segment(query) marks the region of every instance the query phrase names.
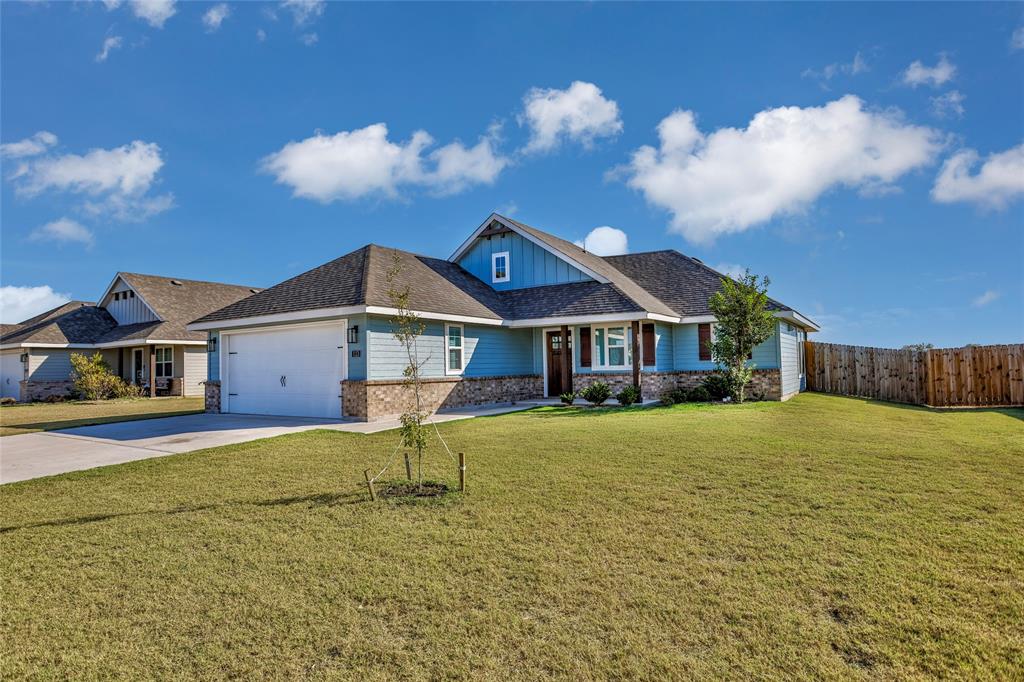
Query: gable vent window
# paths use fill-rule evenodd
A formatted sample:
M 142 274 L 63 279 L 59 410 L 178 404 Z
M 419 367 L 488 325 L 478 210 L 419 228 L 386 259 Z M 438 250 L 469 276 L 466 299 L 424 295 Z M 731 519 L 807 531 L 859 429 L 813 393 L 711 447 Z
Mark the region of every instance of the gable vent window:
M 509 252 L 500 252 L 492 255 L 492 283 L 510 282 L 510 273 Z
M 135 292 L 133 291 L 130 291 L 126 292 L 128 297 L 130 298 L 134 298 L 135 296 Z

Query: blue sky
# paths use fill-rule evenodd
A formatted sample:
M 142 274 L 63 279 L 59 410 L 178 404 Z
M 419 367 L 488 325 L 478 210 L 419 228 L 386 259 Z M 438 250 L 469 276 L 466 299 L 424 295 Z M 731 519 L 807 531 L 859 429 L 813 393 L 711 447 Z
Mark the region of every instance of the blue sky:
M 625 233 L 629 251 L 674 248 L 722 268 L 746 267 L 772 278 L 771 294 L 822 323 L 822 340 L 888 346 L 926 340 L 940 346 L 1024 340 L 1024 14 L 1021 4 L 782 5 L 492 4 L 177 3 L 163 2 L 3 3 L 0 61 L 3 164 L 0 271 L 4 323 L 67 296 L 95 301 L 118 269 L 266 287 L 372 241 L 445 258 L 494 209 L 574 241 L 605 225 Z M 621 248 L 621 235 L 607 229 L 587 242 L 593 250 Z

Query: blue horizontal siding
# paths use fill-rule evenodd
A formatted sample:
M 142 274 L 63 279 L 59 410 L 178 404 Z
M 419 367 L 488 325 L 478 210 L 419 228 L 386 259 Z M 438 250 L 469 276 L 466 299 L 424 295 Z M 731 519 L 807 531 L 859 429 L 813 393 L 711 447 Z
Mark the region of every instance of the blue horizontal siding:
M 514 329 L 464 324 L 463 377 L 480 377 L 530 374 L 535 373 L 533 355 L 533 335 L 530 329 Z M 406 351 L 393 333 L 390 321 L 385 318 L 370 317 L 367 322 L 369 351 L 369 379 L 396 379 L 402 377 L 405 368 L 409 363 Z M 416 341 L 420 362 L 424 362 L 422 376 L 432 378 L 445 376 L 445 322 L 431 321 L 426 323 L 425 333 Z
M 471 248 L 458 260 L 459 264 L 472 274 L 497 290 L 505 290 L 588 280 L 592 278 L 568 263 L 516 233 L 508 232 L 478 239 Z M 501 252 L 509 252 L 510 282 L 492 283 L 492 255 Z
M 689 370 L 708 370 L 715 369 L 717 365 L 712 361 L 701 361 L 699 357 L 698 324 L 673 325 L 673 359 L 674 369 L 678 371 Z M 753 362 L 756 368 L 765 369 L 775 369 L 779 368 L 778 355 L 778 327 L 774 334 L 765 342 L 755 347 L 753 354 Z
M 209 380 L 220 380 L 219 370 L 220 346 L 220 335 L 218 331 L 210 331 L 208 334 L 208 349 L 209 347 L 209 341 L 213 339 L 217 339 L 216 350 L 212 352 L 207 351 L 207 376 Z

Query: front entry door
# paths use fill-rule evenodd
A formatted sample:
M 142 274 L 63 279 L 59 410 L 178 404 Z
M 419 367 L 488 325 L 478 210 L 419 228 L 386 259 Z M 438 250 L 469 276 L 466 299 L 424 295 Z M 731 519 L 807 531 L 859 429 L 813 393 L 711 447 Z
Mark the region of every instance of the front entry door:
M 144 353 L 143 349 L 133 349 L 133 380 L 136 385 L 143 385 L 145 377 L 145 370 Z
M 545 333 L 547 354 L 547 369 L 548 385 L 547 396 L 552 397 L 557 397 L 567 390 L 567 377 L 563 377 L 562 366 L 562 353 L 571 351 L 571 339 L 569 349 L 567 351 L 560 331 L 550 331 Z

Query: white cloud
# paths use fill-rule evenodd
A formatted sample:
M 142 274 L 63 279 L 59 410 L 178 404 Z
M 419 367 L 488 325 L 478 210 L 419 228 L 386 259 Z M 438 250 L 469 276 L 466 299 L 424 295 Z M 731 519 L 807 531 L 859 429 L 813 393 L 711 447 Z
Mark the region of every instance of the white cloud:
M 94 235 L 90 230 L 76 221 L 64 217 L 57 220 L 47 223 L 32 231 L 29 236 L 30 241 L 50 241 L 61 243 L 77 242 L 83 244 L 87 247 L 91 247 L 94 243 Z
M 952 90 L 939 96 L 931 98 L 932 111 L 934 115 L 940 118 L 962 118 L 965 112 L 963 103 L 966 98 L 963 94 L 956 90 Z
M 1016 50 L 1024 49 L 1024 25 L 1016 29 L 1012 34 L 1010 43 L 1011 49 Z
M 43 153 L 56 144 L 58 140 L 57 136 L 50 132 L 46 131 L 39 131 L 31 137 L 15 142 L 0 144 L 0 156 L 7 158 L 18 158 L 35 156 Z
M 1000 297 L 1000 293 L 994 290 L 988 290 L 972 300 L 972 306 L 977 307 L 983 307 L 995 301 Z
M 828 89 L 827 82 L 836 76 L 841 74 L 846 75 L 857 75 L 868 71 L 869 67 L 867 61 L 862 55 L 860 51 L 856 52 L 852 61 L 848 63 L 833 63 L 826 65 L 823 69 L 819 70 L 808 68 L 801 74 L 803 78 L 811 78 L 817 80 L 821 84 L 824 89 Z
M 153 197 L 149 194 L 164 163 L 158 145 L 137 140 L 113 149 L 93 149 L 83 155 L 70 154 L 38 157 L 21 164 L 11 176 L 19 194 L 31 197 L 49 191 L 83 194 L 92 198 L 83 206 L 93 214 L 108 214 L 119 220 L 139 220 L 168 209 L 173 205 L 173 198 L 170 194 Z
M 577 240 L 575 244 L 593 254 L 600 256 L 618 255 L 628 253 L 628 239 L 624 231 L 608 226 L 601 226 L 590 231 L 583 240 Z
M 709 242 L 719 235 L 742 231 L 778 216 L 802 211 L 827 191 L 841 186 L 878 191 L 912 170 L 930 163 L 941 146 L 938 131 L 909 124 L 895 111 L 868 111 L 858 97 L 848 95 L 820 107 L 785 107 L 758 112 L 745 129 L 721 128 L 707 135 L 697 129 L 695 113 L 678 109 L 658 124 L 659 147 L 643 146 L 634 153 L 628 166 L 617 171 L 627 174 L 629 185 L 641 191 L 649 202 L 673 213 L 671 228 L 693 242 Z
M 68 302 L 72 298 L 67 294 L 57 293 L 49 286 L 23 287 L 19 286 L 0 286 L 0 323 L 9 324 L 19 323 L 39 314 Z
M 531 130 L 531 139 L 525 148 L 525 152 L 540 152 L 552 150 L 565 138 L 590 147 L 595 138 L 614 136 L 622 132 L 623 126 L 616 101 L 605 98 L 599 88 L 591 83 L 574 81 L 567 90 L 532 88 L 524 98 L 524 111 L 520 118 L 520 124 L 525 123 Z
M 123 43 L 123 38 L 120 36 L 109 36 L 104 41 L 101 50 L 95 57 L 95 62 L 105 62 L 113 50 L 120 49 Z
M 214 32 L 218 30 L 225 19 L 229 17 L 231 13 L 231 9 L 228 4 L 222 2 L 210 7 L 203 15 L 203 22 L 208 32 Z
M 729 277 L 737 280 L 744 276 L 746 272 L 746 268 L 738 264 L 722 262 L 716 265 L 713 269 Z
M 326 5 L 325 0 L 285 0 L 281 3 L 281 7 L 292 12 L 295 26 L 303 26 L 319 18 L 324 13 Z
M 256 34 L 257 38 L 259 42 L 263 42 L 266 40 L 267 36 L 266 32 L 262 29 L 257 29 Z
M 918 60 L 912 62 L 903 73 L 902 79 L 904 84 L 915 88 L 921 85 L 929 85 L 933 87 L 939 87 L 952 79 L 956 74 L 956 66 L 949 61 L 945 55 L 941 55 L 937 64 L 932 67 L 928 67 Z
M 166 21 L 171 17 L 176 14 L 175 0 L 128 0 L 133 13 L 136 17 L 145 21 L 155 28 L 162 29 Z
M 497 214 L 508 217 L 512 217 L 518 212 L 519 208 L 516 202 L 513 200 L 499 206 L 494 210 Z
M 940 203 L 963 202 L 972 202 L 991 209 L 1000 209 L 1024 193 L 1024 143 L 1003 152 L 990 154 L 985 160 L 976 174 L 972 174 L 972 169 L 981 159 L 974 149 L 961 150 L 945 161 L 931 191 L 932 198 Z
M 319 133 L 298 142 L 291 142 L 263 159 L 262 168 L 274 175 L 278 183 L 292 186 L 294 196 L 312 199 L 327 203 L 339 200 L 352 200 L 374 194 L 396 199 L 402 186 L 421 186 L 443 194 L 458 192 L 473 184 L 491 184 L 509 161 L 496 152 L 493 129 L 473 147 L 467 148 L 457 141 L 431 152 L 426 158 L 433 166 L 432 170 L 425 168 L 424 152 L 435 142 L 426 131 L 416 131 L 407 142 L 389 141 L 386 123 L 378 123 L 359 129 L 328 135 Z
M 317 33 L 314 32 L 310 33 L 306 33 L 301 35 L 299 39 L 305 46 L 310 47 L 314 45 L 318 42 L 319 38 Z

